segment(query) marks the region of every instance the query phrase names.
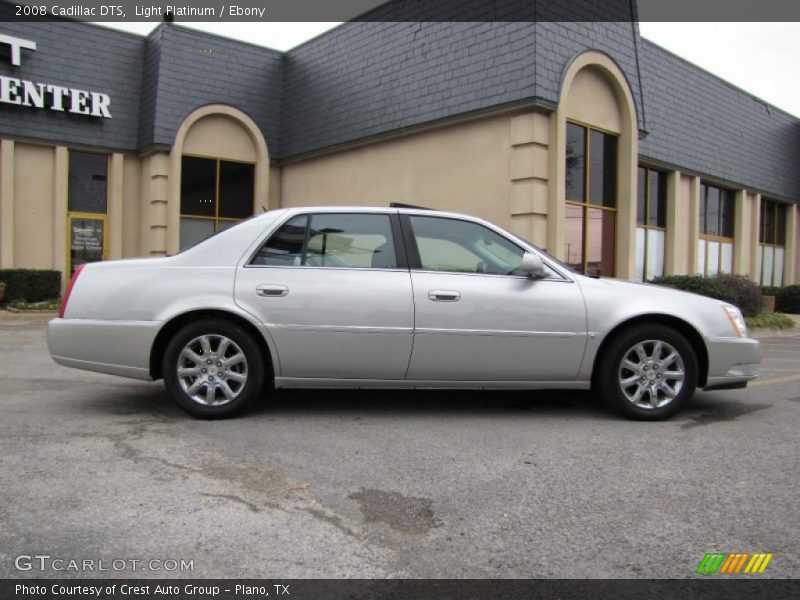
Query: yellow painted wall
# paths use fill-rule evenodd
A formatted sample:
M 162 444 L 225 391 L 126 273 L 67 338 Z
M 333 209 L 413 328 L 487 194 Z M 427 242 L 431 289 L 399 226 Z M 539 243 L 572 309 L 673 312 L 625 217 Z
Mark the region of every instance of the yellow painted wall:
M 376 206 L 386 206 L 393 201 L 473 214 L 503 226 L 510 225 L 509 202 L 511 179 L 510 115 L 501 115 L 447 126 L 293 163 L 284 166 L 281 178 L 281 206 L 324 205 L 338 204 Z
M 575 77 L 562 104 L 568 119 L 574 120 L 596 126 L 618 134 L 622 132 L 623 128 L 618 98 L 607 76 L 597 67 L 589 66 L 580 70 Z
M 667 224 L 665 258 L 665 275 L 681 275 L 694 274 L 695 269 L 694 260 L 697 237 L 696 229 L 697 219 L 693 212 L 697 207 L 693 198 L 694 182 L 694 177 L 685 175 L 677 171 L 668 174 L 667 201 Z
M 244 128 L 234 120 L 226 116 L 220 115 L 210 115 L 201 118 L 189 129 L 184 142 L 183 153 L 248 162 L 256 162 L 257 158 L 256 150 L 250 136 Z
M 138 157 L 126 155 L 123 162 L 123 198 L 122 202 L 123 212 L 123 227 L 122 254 L 124 258 L 136 257 L 146 255 L 142 245 L 141 234 L 142 204 L 141 199 L 141 162 Z
M 55 151 L 54 147 L 20 143 L 16 143 L 14 167 L 14 246 L 15 268 L 43 269 L 62 268 L 53 264 L 53 201 L 55 166 Z

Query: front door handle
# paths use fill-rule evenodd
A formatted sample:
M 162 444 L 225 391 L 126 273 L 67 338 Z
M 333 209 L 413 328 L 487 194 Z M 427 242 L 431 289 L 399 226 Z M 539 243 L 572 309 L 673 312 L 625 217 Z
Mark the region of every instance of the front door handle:
M 259 296 L 266 297 L 281 297 L 285 296 L 289 293 L 289 289 L 286 285 L 272 284 L 264 284 L 256 286 L 256 292 Z
M 437 301 L 454 302 L 459 300 L 461 296 L 460 292 L 451 290 L 432 290 L 428 292 L 428 298 L 433 301 Z

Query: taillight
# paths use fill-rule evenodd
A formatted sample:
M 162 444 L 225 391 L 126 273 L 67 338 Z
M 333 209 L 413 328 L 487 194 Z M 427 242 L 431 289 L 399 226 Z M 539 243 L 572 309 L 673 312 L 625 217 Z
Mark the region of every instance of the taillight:
M 85 263 L 78 266 L 75 270 L 67 287 L 64 295 L 62 300 L 59 312 L 59 318 L 63 318 L 64 316 L 69 298 L 74 285 L 78 277 L 85 265 Z

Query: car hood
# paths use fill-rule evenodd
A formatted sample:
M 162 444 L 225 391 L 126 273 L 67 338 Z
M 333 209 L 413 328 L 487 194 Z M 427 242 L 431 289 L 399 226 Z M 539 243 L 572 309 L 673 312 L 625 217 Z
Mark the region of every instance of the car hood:
M 582 277 L 582 279 L 589 279 L 624 293 L 653 295 L 655 297 L 672 298 L 687 301 L 694 300 L 720 302 L 705 296 L 665 286 L 636 281 L 610 278 L 594 278 Z

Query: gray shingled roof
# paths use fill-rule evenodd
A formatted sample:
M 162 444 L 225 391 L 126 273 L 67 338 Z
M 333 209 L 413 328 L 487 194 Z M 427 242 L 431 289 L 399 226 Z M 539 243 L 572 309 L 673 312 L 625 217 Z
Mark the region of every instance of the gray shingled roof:
M 171 146 L 180 124 L 189 113 L 202 106 L 213 103 L 229 104 L 245 112 L 259 125 L 265 136 L 271 157 L 278 154 L 283 76 L 283 53 L 254 45 L 175 26 L 166 25 L 158 28 L 148 37 L 143 66 L 147 83 L 143 91 L 143 110 L 140 128 L 139 148 L 146 148 L 155 145 Z
M 286 54 L 281 156 L 290 157 L 365 138 L 499 106 L 539 99 L 557 103 L 563 73 L 572 58 L 590 48 L 606 52 L 618 62 L 631 85 L 638 106 L 642 106 L 636 58 L 636 35 L 633 23 L 534 23 L 530 22 L 406 23 L 360 23 L 348 23 Z
M 640 144 L 640 156 L 735 184 L 745 185 L 782 198 L 797 200 L 800 196 L 800 120 L 733 86 L 725 81 L 674 55 L 643 38 L 640 50 L 643 86 L 646 91 L 645 102 L 649 134 Z
M 29 108 L 3 105 L 0 111 L 0 130 L 3 136 L 58 142 L 102 148 L 126 150 L 137 148 L 142 73 L 141 58 L 146 41 L 142 37 L 87 24 L 68 22 L 1 22 L 0 32 L 36 41 L 36 52 L 23 51 L 21 67 L 13 67 L 6 60 L 0 61 L 0 75 L 107 93 L 111 96 L 111 120 L 79 116 L 50 110 L 33 110 Z

